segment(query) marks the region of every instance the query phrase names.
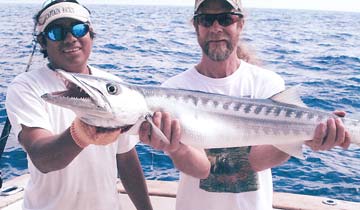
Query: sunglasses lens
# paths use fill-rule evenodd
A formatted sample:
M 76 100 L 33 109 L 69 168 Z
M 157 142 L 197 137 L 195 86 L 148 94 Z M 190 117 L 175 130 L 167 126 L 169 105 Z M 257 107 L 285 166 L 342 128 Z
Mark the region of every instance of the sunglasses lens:
M 45 31 L 46 36 L 51 40 L 54 41 L 61 41 L 65 39 L 67 32 L 71 32 L 72 35 L 77 38 L 80 38 L 86 35 L 89 31 L 89 27 L 87 24 L 83 23 L 79 23 L 74 25 L 70 29 L 60 26 L 55 26 L 51 27 Z
M 218 15 L 217 20 L 218 21 L 220 25 L 225 26 L 225 27 L 230 25 L 234 23 L 236 20 L 237 16 L 229 14 L 221 14 L 223 15 Z
M 80 24 L 77 24 L 72 27 L 72 31 L 71 31 L 74 36 L 78 38 L 85 36 L 88 32 L 89 31 L 89 27 L 88 25 L 83 23 L 78 23 Z
M 203 14 L 205 15 L 199 15 L 197 19 L 198 19 L 198 24 L 199 24 L 205 27 L 210 27 L 213 23 L 215 19 L 216 18 L 212 15 L 207 15 Z
M 48 38 L 53 41 L 59 41 L 63 39 L 63 29 L 60 27 L 53 27 L 51 28 L 50 28 L 45 32 Z

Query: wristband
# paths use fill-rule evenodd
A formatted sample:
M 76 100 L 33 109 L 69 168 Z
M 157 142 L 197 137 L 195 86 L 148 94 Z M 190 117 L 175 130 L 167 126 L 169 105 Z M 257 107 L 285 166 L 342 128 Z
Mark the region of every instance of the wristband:
M 76 124 L 76 120 L 74 120 L 71 125 L 70 128 L 70 132 L 71 136 L 74 141 L 80 148 L 84 148 L 90 144 L 80 138 L 77 132 L 76 133 L 76 129 L 75 126 L 76 128 L 75 122 Z

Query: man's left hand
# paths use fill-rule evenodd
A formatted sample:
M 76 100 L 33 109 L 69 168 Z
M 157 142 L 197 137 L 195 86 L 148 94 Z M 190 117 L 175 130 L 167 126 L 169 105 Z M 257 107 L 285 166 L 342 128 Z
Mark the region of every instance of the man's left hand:
M 313 151 L 329 150 L 336 146 L 339 146 L 343 148 L 343 149 L 347 149 L 349 147 L 351 138 L 348 132 L 345 128 L 340 118 L 329 118 L 326 123 L 320 123 L 316 128 L 315 132 L 314 137 L 312 140 L 306 141 L 306 145 L 310 147 Z M 340 117 L 344 117 L 346 113 L 343 111 L 335 111 L 334 114 Z

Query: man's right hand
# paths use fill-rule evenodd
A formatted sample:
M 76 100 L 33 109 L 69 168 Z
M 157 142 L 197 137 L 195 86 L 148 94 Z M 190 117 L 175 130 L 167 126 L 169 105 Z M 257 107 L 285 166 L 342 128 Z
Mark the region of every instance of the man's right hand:
M 157 126 L 170 142 L 170 145 L 161 140 L 160 136 L 156 135 L 156 132 L 153 132 L 153 128 L 149 122 L 145 122 L 141 125 L 139 133 L 140 140 L 144 143 L 149 145 L 155 149 L 164 151 L 170 154 L 175 152 L 183 146 L 180 141 L 181 135 L 181 129 L 179 121 L 171 118 L 170 114 L 166 112 L 155 112 L 152 118 L 154 124 Z

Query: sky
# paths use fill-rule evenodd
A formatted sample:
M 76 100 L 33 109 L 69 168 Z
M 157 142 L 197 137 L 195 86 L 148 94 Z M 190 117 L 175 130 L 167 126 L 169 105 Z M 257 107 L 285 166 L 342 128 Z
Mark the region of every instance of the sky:
M 320 10 L 343 11 L 360 12 L 360 0 L 243 0 L 243 6 L 246 8 L 270 8 L 293 9 L 303 9 Z M 133 4 L 142 5 L 163 5 L 186 6 L 193 6 L 195 0 L 135 0 L 90 0 L 92 1 L 84 0 L 80 0 L 78 1 L 84 4 L 84 5 L 100 3 L 103 4 L 122 4 L 135 5 Z M 13 3 L 32 3 L 41 4 L 42 0 L 0 0 L 0 2 Z

